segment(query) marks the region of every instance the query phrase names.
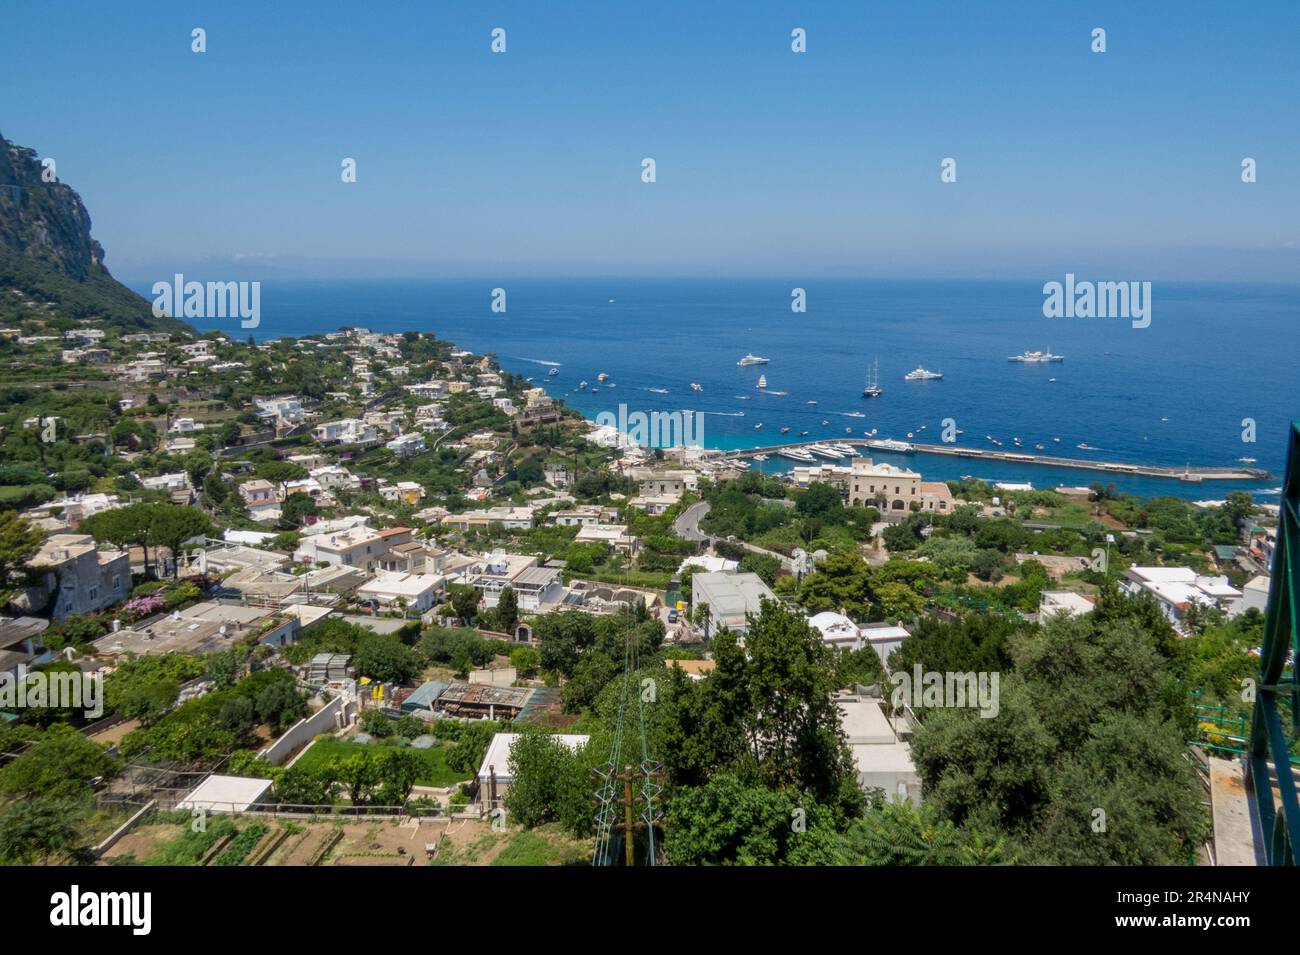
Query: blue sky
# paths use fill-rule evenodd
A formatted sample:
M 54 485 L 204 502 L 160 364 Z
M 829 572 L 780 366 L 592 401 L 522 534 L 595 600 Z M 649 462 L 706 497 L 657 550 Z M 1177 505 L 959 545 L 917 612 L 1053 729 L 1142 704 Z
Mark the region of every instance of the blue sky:
M 833 275 L 1011 277 L 1105 272 L 1105 277 L 1294 280 L 1300 269 L 1300 2 L 1190 3 L 954 2 L 676 3 L 229 2 L 172 2 L 10 4 L 0 34 L 0 133 L 57 160 L 60 177 L 83 194 L 116 275 L 147 280 L 175 271 L 305 276 L 751 275 L 785 279 Z M 1240 162 L 1255 157 L 1260 181 L 1241 184 Z M 190 30 L 207 29 L 208 53 L 190 52 Z M 957 159 L 957 183 L 938 181 L 942 158 Z M 358 160 L 358 183 L 340 182 L 342 158 Z M 1107 29 L 1107 53 L 1089 52 L 1092 28 Z M 792 28 L 807 29 L 808 53 L 790 52 Z M 508 31 L 504 56 L 488 49 L 493 27 Z M 658 182 L 642 184 L 640 162 L 656 159 Z

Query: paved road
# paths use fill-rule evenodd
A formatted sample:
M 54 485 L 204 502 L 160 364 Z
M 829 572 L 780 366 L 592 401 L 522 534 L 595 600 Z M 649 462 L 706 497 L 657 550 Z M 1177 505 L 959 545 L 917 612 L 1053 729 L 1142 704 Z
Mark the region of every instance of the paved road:
M 708 513 L 710 506 L 709 502 L 702 501 L 691 505 L 678 516 L 674 522 L 673 529 L 675 534 L 685 540 L 698 542 L 703 541 L 713 542 L 713 538 L 699 530 L 699 522 Z
M 696 542 L 706 542 L 712 546 L 716 546 L 720 539 L 702 532 L 699 527 L 699 523 L 708 512 L 710 507 L 709 503 L 703 501 L 692 505 L 682 512 L 674 522 L 673 529 L 675 534 L 685 540 Z M 747 542 L 734 540 L 733 544 L 740 546 L 754 553 L 776 557 L 785 570 L 793 572 L 794 564 L 792 559 L 774 551 L 767 550 Z

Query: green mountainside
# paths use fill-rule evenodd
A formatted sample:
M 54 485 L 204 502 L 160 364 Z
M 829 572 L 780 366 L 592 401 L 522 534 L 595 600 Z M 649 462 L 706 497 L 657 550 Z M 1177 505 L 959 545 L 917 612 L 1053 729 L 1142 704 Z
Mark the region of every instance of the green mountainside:
M 42 181 L 42 165 L 34 150 L 12 144 L 0 134 L 0 323 L 11 324 L 31 319 L 98 319 L 104 326 L 127 331 L 151 330 L 177 332 L 193 331 L 186 323 L 168 317 L 156 318 L 148 301 L 114 279 L 103 264 L 104 250 L 90 235 L 91 218 L 77 192 L 64 183 Z

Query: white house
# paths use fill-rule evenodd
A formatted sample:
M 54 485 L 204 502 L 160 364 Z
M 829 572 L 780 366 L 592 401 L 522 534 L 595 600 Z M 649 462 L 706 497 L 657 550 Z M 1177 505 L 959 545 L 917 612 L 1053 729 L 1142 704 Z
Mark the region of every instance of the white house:
M 1176 629 L 1184 630 L 1183 617 L 1193 605 L 1222 610 L 1229 618 L 1241 613 L 1242 592 L 1232 587 L 1225 576 L 1209 577 L 1199 575 L 1190 567 L 1131 567 L 1120 584 L 1120 589 L 1131 595 L 1146 593 L 1152 595 L 1166 617 Z
M 693 610 L 703 604 L 708 606 L 709 618 L 705 626 L 706 636 L 713 636 L 722 626 L 742 634 L 747 628 L 747 615 L 755 615 L 760 612 L 762 599 L 775 600 L 775 595 L 756 573 L 696 573 L 691 580 Z
M 444 577 L 432 574 L 414 573 L 410 574 L 379 572 L 370 580 L 358 587 L 356 592 L 359 596 L 373 598 L 385 607 L 403 606 L 422 613 L 430 609 L 444 590 Z

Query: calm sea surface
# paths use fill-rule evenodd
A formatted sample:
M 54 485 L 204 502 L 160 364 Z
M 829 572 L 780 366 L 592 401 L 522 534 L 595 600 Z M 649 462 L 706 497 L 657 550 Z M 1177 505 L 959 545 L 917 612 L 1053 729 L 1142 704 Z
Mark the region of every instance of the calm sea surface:
M 865 434 L 938 443 L 943 419 L 954 418 L 962 444 L 993 450 L 988 434 L 1014 452 L 1013 436 L 1063 456 L 1169 465 L 1224 466 L 1252 456 L 1279 479 L 1265 482 L 1210 482 L 1198 485 L 1163 479 L 1114 477 L 1120 490 L 1214 500 L 1237 488 L 1274 501 L 1284 463 L 1286 428 L 1300 413 L 1300 285 L 1237 286 L 1153 283 L 1151 325 L 1139 330 L 1124 319 L 1043 317 L 1041 282 L 675 280 L 587 280 L 262 282 L 260 339 L 323 333 L 348 325 L 383 331 L 426 330 L 475 352 L 494 352 L 505 369 L 529 376 L 590 418 L 603 411 L 699 410 L 705 413 L 705 445 L 736 449 L 807 437 L 832 439 Z M 909 464 L 935 480 L 967 475 L 1050 486 L 1108 479 L 1096 472 L 918 455 L 875 454 L 876 459 Z M 1066 357 L 1062 364 L 1014 364 L 1006 359 L 1025 350 L 1048 350 Z M 882 397 L 866 400 L 861 393 L 873 361 L 878 361 Z M 902 376 L 919 365 L 944 374 L 942 382 L 906 382 Z M 489 308 L 492 287 L 506 288 L 508 310 L 496 315 Z M 807 312 L 791 313 L 791 287 L 807 289 Z M 747 351 L 771 360 L 765 366 L 737 367 Z M 1255 421 L 1257 443 L 1242 442 L 1245 418 Z M 791 465 L 774 458 L 762 466 L 775 472 Z M 233 337 L 247 334 L 230 321 L 221 330 Z M 591 392 L 600 371 L 609 374 L 607 385 Z M 760 373 L 768 380 L 765 394 L 756 387 Z

